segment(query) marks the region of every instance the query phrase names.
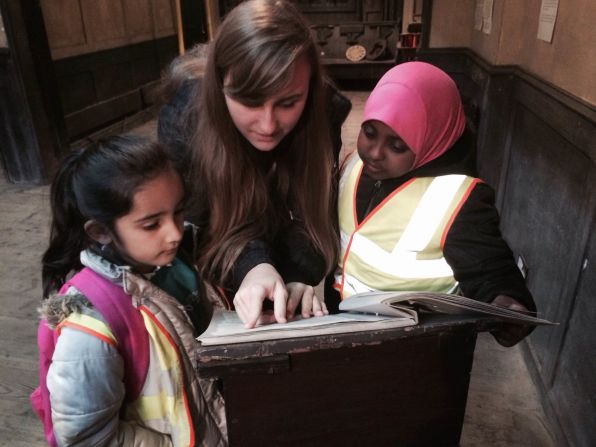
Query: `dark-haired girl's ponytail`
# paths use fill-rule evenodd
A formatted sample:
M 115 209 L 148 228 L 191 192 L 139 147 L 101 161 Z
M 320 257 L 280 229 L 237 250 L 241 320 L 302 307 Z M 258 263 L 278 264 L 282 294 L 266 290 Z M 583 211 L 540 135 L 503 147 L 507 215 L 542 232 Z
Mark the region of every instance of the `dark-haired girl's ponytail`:
M 65 160 L 55 177 L 51 189 L 51 204 L 52 220 L 49 246 L 42 258 L 42 273 L 43 295 L 45 299 L 53 292 L 58 290 L 64 283 L 69 271 L 81 269 L 80 254 L 85 245 L 86 235 L 84 229 L 84 219 L 79 209 L 75 192 L 74 179 L 81 164 L 81 160 L 84 156 L 84 151 L 80 150 L 70 154 Z

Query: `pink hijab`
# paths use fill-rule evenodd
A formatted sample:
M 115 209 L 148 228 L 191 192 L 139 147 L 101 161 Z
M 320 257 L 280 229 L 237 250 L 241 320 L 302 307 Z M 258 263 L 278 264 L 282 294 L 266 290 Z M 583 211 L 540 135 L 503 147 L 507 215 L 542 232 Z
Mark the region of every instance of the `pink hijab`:
M 465 129 L 465 118 L 458 90 L 454 82 L 445 72 L 430 64 L 422 62 L 408 62 L 396 66 L 384 74 L 371 93 L 364 107 L 363 122 L 370 120 L 378 120 L 390 127 L 408 146 L 416 154 L 413 169 L 425 164 L 443 154 L 459 139 Z

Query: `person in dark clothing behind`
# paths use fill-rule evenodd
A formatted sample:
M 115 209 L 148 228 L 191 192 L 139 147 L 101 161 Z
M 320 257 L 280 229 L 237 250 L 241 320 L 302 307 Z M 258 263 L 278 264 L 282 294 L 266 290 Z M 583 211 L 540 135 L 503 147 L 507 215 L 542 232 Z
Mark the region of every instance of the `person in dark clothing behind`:
M 421 62 L 410 62 L 393 67 L 379 81 L 365 104 L 362 125 L 357 142 L 358 151 L 345 162 L 340 182 L 338 206 L 342 251 L 333 289 L 327 288 L 327 293 L 335 295 L 335 302 L 356 293 L 373 290 L 398 290 L 454 292 L 458 286 L 465 296 L 521 311 L 536 311 L 535 304 L 515 263 L 510 248 L 502 237 L 492 188 L 475 177 L 469 155 L 474 141 L 465 128 L 465 118 L 457 87 L 448 75 L 433 65 Z M 507 324 L 493 334 L 499 343 L 511 347 L 530 333 L 531 327 Z
M 169 88 L 171 99 L 161 110 L 158 126 L 159 141 L 169 148 L 193 191 L 187 219 L 203 228 L 203 236 L 197 264 L 203 278 L 231 299 L 240 318 L 248 328 L 264 322 L 284 322 L 299 309 L 303 317 L 327 314 L 323 299 L 315 296 L 314 287 L 335 267 L 338 249 L 334 185 L 337 157 L 341 144 L 341 125 L 352 105 L 324 79 L 318 52 L 306 22 L 290 1 L 252 0 L 240 4 L 230 12 L 220 26 L 216 37 L 208 48 L 206 61 L 192 54 L 176 62 L 171 69 Z M 262 309 L 273 302 L 273 313 Z

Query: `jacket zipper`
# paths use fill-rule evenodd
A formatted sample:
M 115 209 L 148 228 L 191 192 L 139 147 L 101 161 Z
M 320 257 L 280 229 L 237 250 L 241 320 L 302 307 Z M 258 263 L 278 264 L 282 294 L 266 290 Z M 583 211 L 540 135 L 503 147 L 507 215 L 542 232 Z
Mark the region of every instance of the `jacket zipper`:
M 370 196 L 367 208 L 365 213 L 361 220 L 363 220 L 367 217 L 372 210 L 373 208 L 373 203 L 376 198 L 379 194 L 381 190 L 382 181 L 381 180 L 377 180 L 374 185 L 372 194 Z

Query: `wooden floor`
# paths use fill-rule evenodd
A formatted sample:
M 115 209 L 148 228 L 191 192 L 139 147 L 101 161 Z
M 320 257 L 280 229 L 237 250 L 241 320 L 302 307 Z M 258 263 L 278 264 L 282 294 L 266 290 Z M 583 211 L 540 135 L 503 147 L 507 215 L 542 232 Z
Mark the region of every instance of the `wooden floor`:
M 0 320 L 0 446 L 31 447 L 44 445 L 41 427 L 30 408 L 28 396 L 37 382 L 37 356 L 35 338 L 38 305 L 41 293 L 40 276 L 40 256 L 46 245 L 49 232 L 47 187 L 24 187 L 9 184 L 0 179 Z M 549 447 L 553 446 L 535 388 L 530 380 L 518 347 L 506 349 L 496 344 L 488 334 L 481 334 L 477 346 L 461 444 L 462 447 L 524 447 L 528 446 Z M 348 92 L 353 104 L 353 110 L 342 132 L 344 143 L 347 148 L 354 148 L 366 92 Z M 138 132 L 154 134 L 154 123 L 149 123 Z
M 46 187 L 24 188 L 3 183 L 0 187 L 0 245 L 0 290 L 0 445 L 15 447 L 44 445 L 41 427 L 30 408 L 28 397 L 37 382 L 37 355 L 35 339 L 37 319 L 37 307 L 41 296 L 39 257 L 48 239 L 48 191 Z

